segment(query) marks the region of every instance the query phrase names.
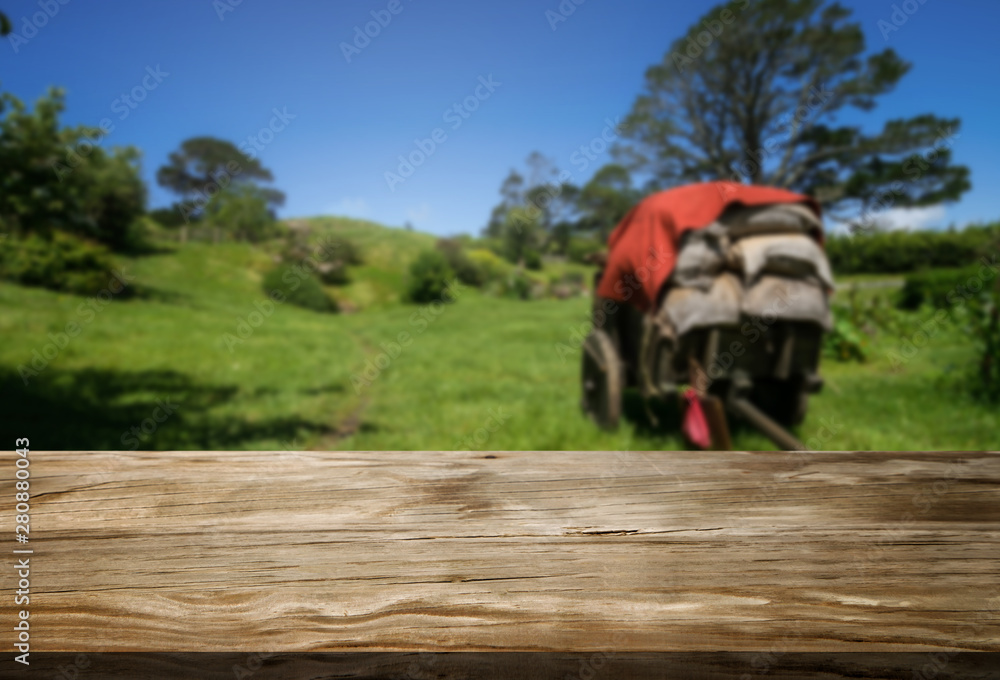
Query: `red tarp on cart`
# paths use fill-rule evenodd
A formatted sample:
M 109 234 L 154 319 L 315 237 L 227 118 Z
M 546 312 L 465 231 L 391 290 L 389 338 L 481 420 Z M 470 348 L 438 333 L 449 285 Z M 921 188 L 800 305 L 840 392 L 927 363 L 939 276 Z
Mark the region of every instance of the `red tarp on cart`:
M 806 203 L 820 216 L 820 207 L 815 200 L 807 196 L 776 188 L 719 181 L 688 185 L 651 195 L 642 201 L 625 216 L 609 237 L 607 262 L 597 292 L 599 296 L 622 302 L 628 302 L 642 311 L 649 311 L 657 299 L 660 290 L 672 272 L 681 235 L 688 230 L 704 228 L 718 219 L 731 204 L 750 206 L 780 203 Z

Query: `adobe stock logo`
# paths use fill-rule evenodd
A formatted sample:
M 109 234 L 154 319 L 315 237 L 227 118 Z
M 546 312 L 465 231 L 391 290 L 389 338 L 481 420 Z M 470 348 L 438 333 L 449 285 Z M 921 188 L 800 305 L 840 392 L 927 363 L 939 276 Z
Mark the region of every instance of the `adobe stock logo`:
M 396 171 L 388 170 L 384 172 L 384 178 L 390 191 L 395 192 L 398 185 L 403 183 L 413 175 L 448 139 L 448 133 L 440 126 L 431 131 L 427 138 L 415 138 L 413 144 L 415 148 L 406 155 L 399 155 Z M 444 111 L 442 118 L 443 122 L 448 123 L 453 131 L 459 129 L 503 83 L 494 80 L 492 73 L 488 76 L 480 76 L 477 85 L 471 94 Z
M 21 16 L 21 26 L 17 32 L 10 32 L 9 41 L 14 52 L 18 53 L 21 47 L 26 44 L 37 35 L 39 30 L 46 26 L 50 20 L 58 14 L 62 6 L 68 4 L 70 0 L 38 0 L 37 5 L 41 11 L 37 11 L 29 17 Z

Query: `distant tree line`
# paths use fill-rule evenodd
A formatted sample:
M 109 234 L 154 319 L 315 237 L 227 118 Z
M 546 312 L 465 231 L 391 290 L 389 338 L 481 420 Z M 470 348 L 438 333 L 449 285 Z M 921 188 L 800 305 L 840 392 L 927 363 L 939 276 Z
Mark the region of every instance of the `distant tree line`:
M 815 196 L 828 216 L 847 223 L 854 233 L 877 231 L 885 210 L 935 205 L 957 200 L 970 188 L 969 169 L 952 163 L 952 147 L 959 134 L 960 120 L 926 113 L 886 121 L 877 133 L 837 122 L 846 110 L 872 111 L 880 98 L 891 92 L 912 67 L 892 49 L 868 53 L 861 24 L 851 20 L 851 10 L 828 0 L 739 0 L 717 4 L 689 28 L 645 74 L 645 87 L 621 126 L 622 134 L 610 161 L 580 188 L 570 184 L 538 152 L 529 157 L 527 174 L 512 170 L 501 186 L 502 201 L 494 208 L 483 234 L 501 241 L 507 258 L 529 262 L 537 252 L 570 254 L 581 249 L 578 239 L 604 241 L 614 226 L 642 196 L 686 183 L 720 180 L 776 186 Z

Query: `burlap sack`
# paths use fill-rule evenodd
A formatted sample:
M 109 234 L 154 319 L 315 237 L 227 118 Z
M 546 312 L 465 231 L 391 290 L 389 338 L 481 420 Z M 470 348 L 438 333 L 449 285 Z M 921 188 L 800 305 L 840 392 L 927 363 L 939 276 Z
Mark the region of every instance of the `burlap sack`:
M 688 232 L 684 235 L 672 275 L 671 282 L 677 286 L 702 289 L 707 292 L 726 264 L 729 241 L 726 228 L 717 222 L 703 229 Z
M 823 288 L 823 284 L 817 277 L 793 278 L 765 274 L 744 293 L 741 306 L 744 316 L 761 318 L 766 323 L 771 323 L 776 320 L 800 321 L 817 323 L 825 330 L 829 331 L 832 327 L 832 319 L 828 297 Z
M 814 239 L 803 234 L 782 234 L 746 237 L 733 244 L 728 253 L 728 262 L 731 268 L 742 273 L 746 286 L 752 286 L 762 274 L 771 274 L 795 278 L 816 277 L 829 289 L 833 289 L 834 283 L 829 263 L 822 249 Z
M 679 337 L 692 329 L 712 326 L 725 325 L 734 326 L 739 324 L 743 289 L 740 279 L 732 273 L 726 271 L 714 279 L 709 289 L 672 287 L 667 294 L 660 311 Z
M 732 240 L 763 234 L 788 233 L 822 233 L 822 222 L 806 204 L 788 203 L 752 207 L 734 206 L 725 212 L 718 221 L 727 228 Z

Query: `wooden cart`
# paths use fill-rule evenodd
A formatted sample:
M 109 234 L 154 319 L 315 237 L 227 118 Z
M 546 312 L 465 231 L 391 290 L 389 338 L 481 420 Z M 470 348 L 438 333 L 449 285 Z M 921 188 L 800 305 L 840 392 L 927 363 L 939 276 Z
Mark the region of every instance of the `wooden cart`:
M 621 417 L 623 390 L 635 387 L 644 399 L 669 399 L 693 387 L 701 403 L 711 430 L 713 448 L 730 448 L 726 412 L 750 423 L 783 449 L 804 449 L 803 445 L 786 429 L 801 423 L 807 412 L 809 395 L 819 391 L 823 384 L 818 371 L 824 331 L 829 327 L 829 320 L 783 314 L 780 302 L 782 295 L 795 295 L 796 280 L 773 276 L 768 294 L 776 300 L 774 312 L 762 315 L 739 314 L 725 322 L 678 330 L 671 322 L 671 309 L 682 303 L 689 290 L 681 290 L 672 278 L 663 288 L 654 313 L 643 313 L 629 305 L 594 296 L 593 312 L 594 327 L 584 343 L 582 365 L 582 405 L 586 414 L 604 428 L 616 428 Z M 817 282 L 807 284 L 822 292 L 827 317 L 830 289 Z

